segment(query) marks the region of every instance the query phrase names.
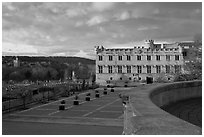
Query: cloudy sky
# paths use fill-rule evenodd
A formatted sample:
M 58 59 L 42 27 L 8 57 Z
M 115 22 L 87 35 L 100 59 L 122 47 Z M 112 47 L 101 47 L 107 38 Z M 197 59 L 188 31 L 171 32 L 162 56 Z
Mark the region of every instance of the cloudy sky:
M 81 57 L 94 58 L 94 46 L 102 45 L 106 47 L 133 47 L 136 43 L 140 44 L 147 39 L 153 39 L 157 41 L 175 42 L 178 41 L 191 41 L 196 34 L 202 33 L 202 3 L 136 3 L 138 2 L 130 3 L 101 3 L 97 2 L 89 3 L 61 3 L 63 2 L 55 3 L 32 3 L 28 2 L 20 3 L 8 3 L 4 2 L 2 5 L 2 55 L 34 55 L 57 56 L 77 56 Z

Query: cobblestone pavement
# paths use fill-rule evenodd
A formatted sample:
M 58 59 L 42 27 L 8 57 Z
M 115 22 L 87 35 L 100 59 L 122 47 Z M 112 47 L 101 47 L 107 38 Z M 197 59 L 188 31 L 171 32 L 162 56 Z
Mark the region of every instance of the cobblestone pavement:
M 190 99 L 182 101 L 177 102 L 164 107 L 162 109 L 170 113 L 171 114 L 176 116 L 186 121 L 188 121 L 188 122 L 198 126 L 202 128 L 202 98 L 193 98 L 195 99 Z

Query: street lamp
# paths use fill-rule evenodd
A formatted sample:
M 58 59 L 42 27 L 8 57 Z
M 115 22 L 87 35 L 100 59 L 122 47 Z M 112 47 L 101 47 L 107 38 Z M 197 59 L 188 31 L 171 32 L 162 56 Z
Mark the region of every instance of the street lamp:
M 49 101 L 49 93 L 50 87 L 48 90 L 48 103 Z M 46 85 L 46 89 L 48 87 L 47 83 Z
M 9 100 L 9 109 L 8 107 L 10 113 L 10 95 L 9 90 L 8 88 L 10 87 L 6 87 L 6 92 L 9 96 L 8 98 Z

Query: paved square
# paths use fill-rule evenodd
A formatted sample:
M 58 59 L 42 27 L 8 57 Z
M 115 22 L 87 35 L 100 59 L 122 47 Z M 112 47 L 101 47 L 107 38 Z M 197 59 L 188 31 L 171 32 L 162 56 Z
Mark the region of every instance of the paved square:
M 65 98 L 45 104 L 26 110 L 19 112 L 16 113 L 11 116 L 16 116 L 19 121 L 20 117 L 23 121 L 25 121 L 24 117 L 26 117 L 26 121 L 29 117 L 30 116 L 32 120 L 36 118 L 41 119 L 46 119 L 45 122 L 47 119 L 51 119 L 51 121 L 55 118 L 65 118 L 69 124 L 69 120 L 66 119 L 72 118 L 71 120 L 72 124 L 74 120 L 76 117 L 78 121 L 79 118 L 83 119 L 83 123 L 82 121 L 81 124 L 86 123 L 86 118 L 88 122 L 89 123 L 93 123 L 93 125 L 100 123 L 99 121 L 94 121 L 97 119 L 101 120 L 101 124 L 102 123 L 108 119 L 108 123 L 111 123 L 111 120 L 116 120 L 117 118 L 120 122 L 119 126 L 123 126 L 122 123 L 123 108 L 121 100 L 118 96 L 118 95 L 121 91 L 110 92 L 110 89 L 108 89 L 108 94 L 106 95 L 103 94 L 103 89 L 99 90 L 101 96 L 99 97 L 101 98 L 95 98 L 95 94 L 94 90 L 90 91 L 91 95 L 91 101 L 85 101 L 85 98 L 87 93 L 82 93 L 84 94 L 80 96 L 80 105 L 73 105 L 73 100 L 74 100 L 73 96 L 71 97 Z M 66 100 L 65 106 L 66 110 L 59 110 L 59 104 L 60 106 L 62 100 Z M 15 118 L 11 119 L 15 121 Z

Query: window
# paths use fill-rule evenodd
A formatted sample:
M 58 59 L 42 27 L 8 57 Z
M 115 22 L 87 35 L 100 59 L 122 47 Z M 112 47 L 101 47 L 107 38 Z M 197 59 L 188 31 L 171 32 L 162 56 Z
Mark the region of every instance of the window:
M 181 67 L 182 66 L 178 65 L 173 66 L 175 67 L 175 73 L 179 73 L 181 69 Z
M 181 53 L 183 53 L 183 56 L 187 56 L 187 52 L 185 51 Z
M 151 73 L 151 66 L 147 65 L 147 73 Z
M 170 61 L 170 55 L 166 55 L 166 60 L 169 61 Z
M 161 73 L 161 66 L 158 66 L 157 64 L 156 69 L 156 73 Z
M 179 60 L 179 55 L 175 55 L 175 60 Z
M 98 66 L 99 68 L 99 73 L 103 73 L 103 66 Z
M 111 80 L 114 78 L 110 77 L 110 81 Z
M 147 55 L 147 60 L 151 60 L 151 56 L 149 55 Z
M 170 66 L 168 65 L 166 65 L 166 73 L 170 73 Z
M 113 60 L 113 56 L 109 55 L 109 61 L 112 61 Z
M 108 73 L 112 73 L 112 66 L 108 66 Z
M 129 55 L 127 55 L 127 60 L 130 61 L 131 60 L 131 56 Z
M 160 60 L 160 55 L 156 55 L 156 60 Z
M 120 54 L 118 57 L 118 60 L 122 60 L 122 56 Z
M 130 80 L 133 78 L 129 77 L 129 81 Z
M 103 59 L 101 55 L 99 55 L 99 61 L 102 61 Z
M 122 73 L 122 66 L 118 66 L 118 73 Z
M 137 71 L 138 73 L 142 73 L 142 66 L 137 66 Z
M 137 60 L 141 60 L 141 56 L 139 55 L 137 55 Z
M 127 66 L 127 73 L 131 73 L 131 66 Z
M 120 77 L 120 80 L 122 80 L 122 77 Z

